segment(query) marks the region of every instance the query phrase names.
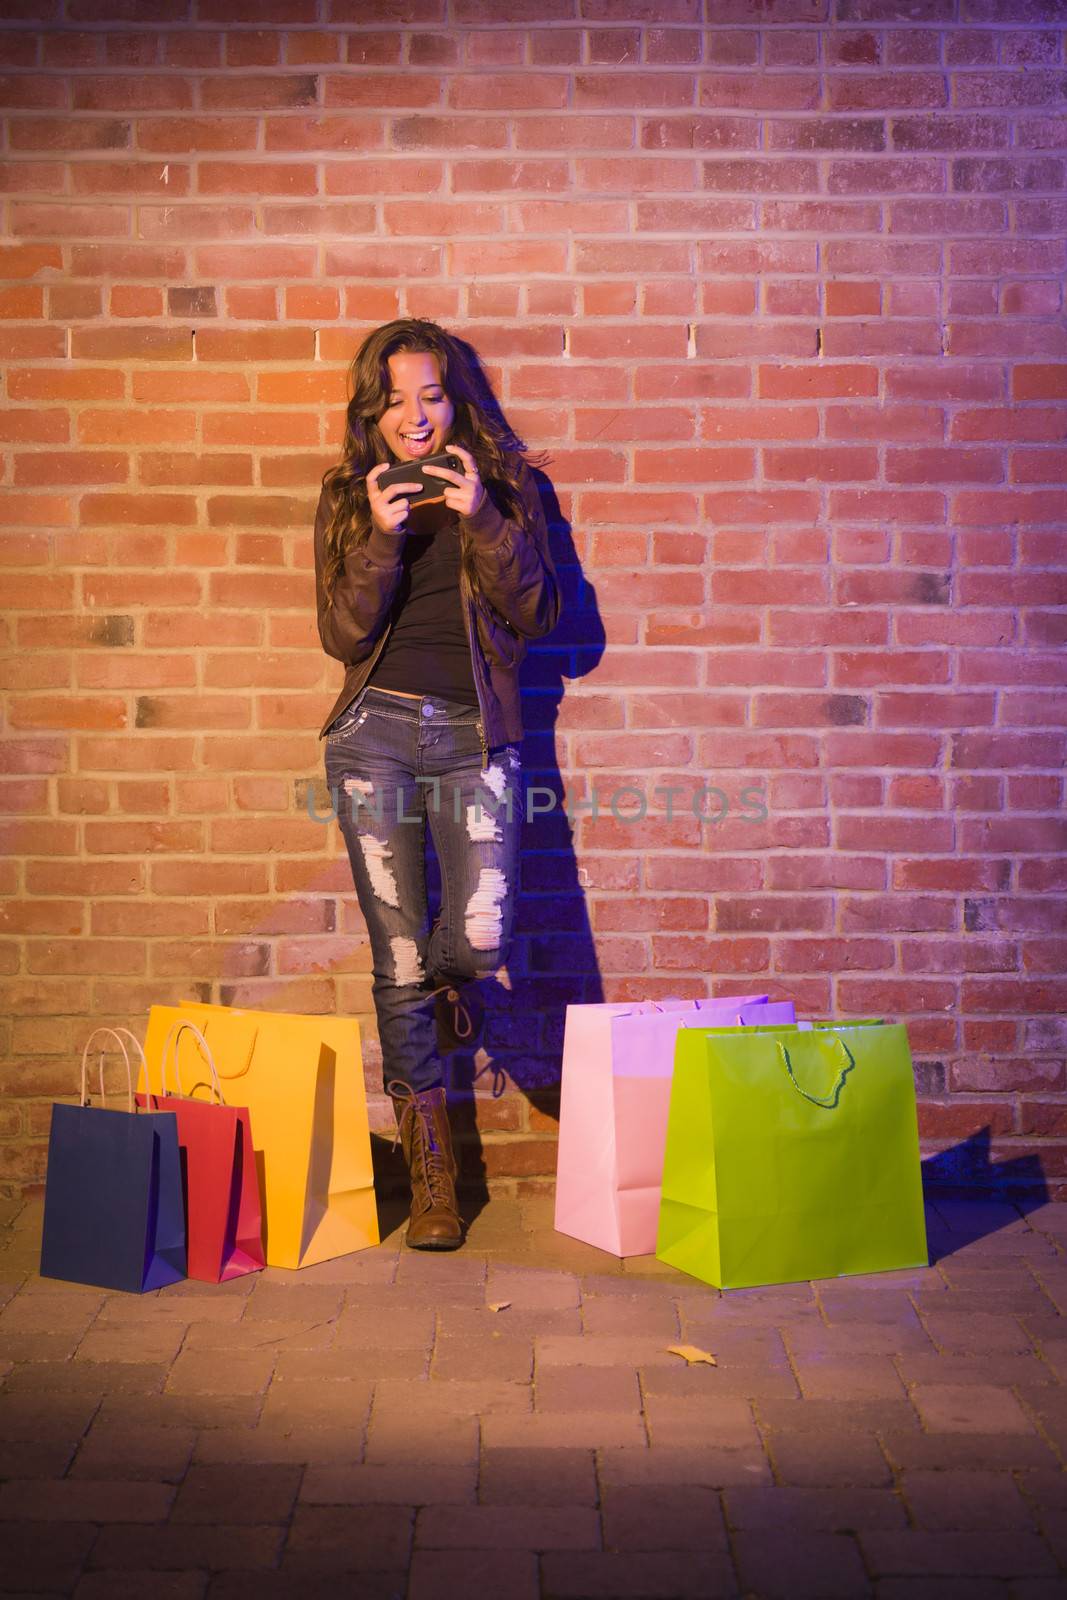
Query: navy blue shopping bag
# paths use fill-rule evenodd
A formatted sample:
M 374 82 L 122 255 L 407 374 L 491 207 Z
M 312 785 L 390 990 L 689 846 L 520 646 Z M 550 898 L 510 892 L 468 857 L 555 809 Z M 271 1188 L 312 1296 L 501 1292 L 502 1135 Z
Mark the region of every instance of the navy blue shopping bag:
M 54 1105 L 50 1133 L 40 1270 L 43 1276 L 138 1293 L 159 1288 L 186 1277 L 186 1235 L 176 1114 L 138 1110 L 134 1104 L 132 1075 L 125 1046 L 112 1029 L 96 1029 L 83 1051 L 80 1105 Z M 116 1039 L 126 1063 L 129 1087 L 128 1110 L 88 1105 L 86 1074 L 90 1046 L 100 1033 Z M 100 1085 L 103 1100 L 103 1050 L 101 1046 Z

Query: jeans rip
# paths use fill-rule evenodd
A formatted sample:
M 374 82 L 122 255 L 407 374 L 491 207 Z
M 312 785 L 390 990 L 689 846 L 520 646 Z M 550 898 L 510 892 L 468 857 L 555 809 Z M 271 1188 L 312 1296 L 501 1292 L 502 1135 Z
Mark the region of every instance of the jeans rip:
M 325 769 L 372 952 L 373 996 L 385 1072 L 420 1089 L 441 1082 L 443 1069 L 436 1043 L 432 990 L 445 983 L 488 980 L 503 969 L 509 949 L 519 871 L 520 837 L 524 816 L 519 747 L 505 742 L 483 754 L 476 708 L 431 697 L 391 705 L 383 693 L 374 695 L 330 736 Z M 425 856 L 430 834 L 441 880 L 440 915 L 431 922 Z

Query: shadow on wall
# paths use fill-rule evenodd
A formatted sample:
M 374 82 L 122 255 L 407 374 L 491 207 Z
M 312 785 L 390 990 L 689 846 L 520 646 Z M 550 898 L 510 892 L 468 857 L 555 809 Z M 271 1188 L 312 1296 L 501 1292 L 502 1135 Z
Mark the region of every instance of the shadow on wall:
M 1011 1225 L 1048 1203 L 1050 1196 L 1039 1154 L 1033 1153 L 993 1163 L 991 1159 L 991 1130 L 988 1125 L 956 1145 L 922 1160 L 922 1181 L 929 1212 L 928 1237 L 931 1264 Z
M 461 1107 L 490 1075 L 494 1097 L 502 1096 L 509 1080 L 544 1114 L 558 1118 L 558 1089 L 567 1003 L 599 1003 L 604 997 L 585 893 L 574 854 L 573 833 L 580 811 L 571 819 L 564 808 L 564 782 L 557 759 L 555 725 L 568 682 L 595 668 L 605 650 L 605 633 L 592 587 L 583 578 L 571 534 L 551 482 L 543 471 L 533 469 L 542 501 L 563 596 L 563 613 L 557 627 L 543 640 L 531 641 L 520 669 L 524 731 L 522 781 L 526 795 L 535 786 L 537 813 L 531 817 L 527 803 L 520 850 L 520 877 L 510 951 L 505 965 L 509 987 L 491 978 L 478 985 L 487 1012 L 481 1044 L 490 1061 L 480 1069 L 471 1053 L 457 1052 L 450 1057 L 449 1100 L 456 1134 L 476 1138 L 472 1103 L 468 1126 Z M 432 917 L 441 902 L 440 874 L 428 829 L 426 867 Z M 501 409 L 478 363 L 485 389 L 478 403 L 502 419 Z M 483 1174 L 469 1169 L 464 1159 L 464 1180 L 476 1188 Z M 582 797 L 572 786 L 568 799 L 573 808 Z M 477 353 L 468 345 L 468 353 L 477 364 Z
M 574 851 L 574 832 L 583 813 L 576 806 L 583 796 L 573 782 L 567 794 L 558 761 L 555 727 L 568 682 L 590 670 L 602 656 L 606 639 L 591 587 L 582 579 L 567 523 L 548 479 L 538 470 L 537 478 L 564 596 L 564 613 L 556 629 L 542 641 L 532 641 L 520 668 L 524 730 L 522 783 L 526 801 L 520 847 L 518 896 L 506 969 L 508 987 L 491 977 L 477 986 L 487 1012 L 480 1045 L 489 1059 L 479 1068 L 472 1053 L 457 1052 L 450 1056 L 449 1102 L 456 1112 L 465 1099 L 491 1082 L 493 1097 L 501 1097 L 511 1081 L 542 1114 L 557 1119 L 565 1015 L 568 1003 L 600 1003 L 604 994 L 586 896 Z M 428 829 L 426 870 L 432 917 L 440 902 L 440 875 Z M 531 817 L 530 790 L 537 810 Z

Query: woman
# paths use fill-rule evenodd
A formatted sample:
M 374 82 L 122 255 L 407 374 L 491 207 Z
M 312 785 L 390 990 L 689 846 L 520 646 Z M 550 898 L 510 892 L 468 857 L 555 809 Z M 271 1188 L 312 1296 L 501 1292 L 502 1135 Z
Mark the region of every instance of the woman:
M 518 439 L 502 418 L 472 350 L 430 320 L 403 318 L 378 328 L 365 339 L 354 359 L 342 461 L 325 475 L 314 529 L 318 626 L 323 648 L 346 665 L 344 687 L 325 724 L 326 768 L 370 940 L 383 1070 L 411 1180 L 413 1202 L 405 1241 L 413 1248 L 450 1249 L 462 1244 L 441 1052 L 475 1041 L 481 1009 L 455 986 L 498 970 L 509 946 L 518 872 L 522 727 L 517 670 L 529 639 L 546 635 L 560 617 L 561 599 L 539 496 Z M 411 504 L 418 479 L 378 487 L 382 472 L 447 450 L 463 469 L 426 465 L 425 476 L 440 481 L 442 497 Z M 424 852 L 427 820 L 442 872 L 442 915 L 429 927 Z

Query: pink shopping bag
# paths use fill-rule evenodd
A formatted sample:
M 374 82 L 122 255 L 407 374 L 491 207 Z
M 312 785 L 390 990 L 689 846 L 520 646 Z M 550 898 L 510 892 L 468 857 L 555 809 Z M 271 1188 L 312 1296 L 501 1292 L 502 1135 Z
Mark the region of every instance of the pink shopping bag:
M 791 1023 L 796 1019 L 793 1001 L 769 1002 L 766 993 L 698 1000 L 576 1005 L 567 1006 L 563 1057 L 555 1213 L 555 1229 L 621 1257 L 655 1252 L 675 1039 L 678 1028 Z

